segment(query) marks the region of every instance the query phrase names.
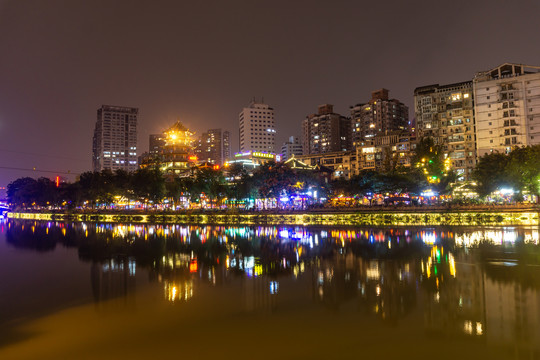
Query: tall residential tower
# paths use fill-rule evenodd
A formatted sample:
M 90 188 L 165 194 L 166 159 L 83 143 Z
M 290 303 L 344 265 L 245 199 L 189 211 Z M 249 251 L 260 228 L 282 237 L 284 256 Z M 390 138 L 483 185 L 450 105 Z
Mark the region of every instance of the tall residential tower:
M 247 107 L 243 108 L 239 115 L 239 132 L 240 152 L 245 152 L 249 151 L 275 153 L 275 132 L 274 109 L 263 103 L 259 103 L 252 101 Z
M 222 129 L 211 129 L 200 136 L 196 145 L 195 152 L 200 162 L 206 162 L 222 166 L 229 157 L 230 159 L 230 137 L 228 131 L 222 131 Z
M 137 168 L 137 128 L 138 108 L 104 105 L 97 110 L 97 119 L 94 132 L 93 141 L 93 171 L 100 171 L 106 169 L 115 170 L 122 169 L 128 171 L 135 171 Z
M 352 123 L 352 142 L 354 146 L 360 145 L 365 140 L 380 134 L 387 134 L 387 132 L 408 130 L 409 126 L 408 121 L 408 107 L 396 99 L 389 99 L 389 91 L 385 88 L 372 92 L 371 100 L 367 103 L 361 103 L 350 107 Z
M 321 154 L 325 153 L 351 150 L 351 140 L 350 135 L 351 125 L 349 118 L 333 112 L 333 105 L 328 104 L 319 105 L 317 114 L 311 114 L 304 119 L 302 125 L 303 129 L 302 146 L 304 155 L 313 154 Z
M 465 82 L 442 85 L 436 84 L 416 88 L 414 92 L 416 123 L 417 134 L 419 138 L 429 137 L 433 138 L 434 143 L 442 147 L 445 159 L 450 159 L 450 167 L 456 174 L 459 180 L 470 180 L 472 172 L 476 164 L 476 147 L 474 113 L 473 85 L 471 80 Z
M 493 152 L 507 153 L 520 146 L 527 146 L 540 144 L 540 67 L 506 63 L 493 69 L 477 73 L 473 80 L 476 123 L 476 134 L 478 157 Z

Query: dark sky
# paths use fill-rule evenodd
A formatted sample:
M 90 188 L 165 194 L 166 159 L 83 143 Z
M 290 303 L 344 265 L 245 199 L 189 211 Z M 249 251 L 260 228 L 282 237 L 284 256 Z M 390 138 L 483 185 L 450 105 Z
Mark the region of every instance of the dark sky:
M 238 113 L 254 96 L 261 97 L 276 110 L 277 147 L 290 135 L 300 135 L 301 120 L 323 103 L 333 103 L 336 111 L 347 115 L 349 106 L 369 99 L 371 91 L 383 87 L 390 89 L 390 96 L 405 102 L 412 109 L 413 88 L 433 83 L 447 83 L 469 80 L 476 71 L 485 70 L 508 61 L 540 66 L 540 49 L 537 38 L 540 33 L 539 6 L 536 1 L 402 1 L 222 1 L 152 1 L 0 0 L 0 187 L 21 176 L 52 176 L 56 174 L 13 170 L 6 167 L 79 173 L 91 169 L 92 137 L 97 108 L 104 104 L 140 107 L 138 154 L 148 149 L 148 134 L 159 132 L 179 119 L 199 134 L 209 128 L 221 127 L 233 133 L 233 150 L 237 150 Z

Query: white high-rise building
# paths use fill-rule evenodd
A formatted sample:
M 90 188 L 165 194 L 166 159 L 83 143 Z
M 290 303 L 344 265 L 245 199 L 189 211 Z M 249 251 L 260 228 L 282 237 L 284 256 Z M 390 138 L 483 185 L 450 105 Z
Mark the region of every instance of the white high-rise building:
M 517 147 L 535 145 L 540 144 L 540 67 L 506 63 L 494 69 L 477 73 L 473 80 L 476 126 L 477 156 L 480 157 L 488 153 L 495 152 L 508 153 Z
M 128 171 L 134 171 L 138 169 L 137 153 L 137 128 L 138 108 L 104 105 L 97 110 L 97 119 L 94 132 L 93 141 L 93 171 L 100 171 L 106 169 L 115 170 L 122 169 Z
M 275 132 L 274 109 L 263 103 L 259 103 L 252 101 L 247 107 L 243 108 L 239 115 L 239 132 L 240 152 L 248 152 L 246 151 L 275 153 Z

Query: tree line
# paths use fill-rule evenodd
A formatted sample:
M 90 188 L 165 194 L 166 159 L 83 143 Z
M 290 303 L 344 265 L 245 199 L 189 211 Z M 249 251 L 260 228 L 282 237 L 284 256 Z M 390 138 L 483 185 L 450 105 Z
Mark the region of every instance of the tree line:
M 34 179 L 29 177 L 20 178 L 7 185 L 8 200 L 12 205 L 25 208 L 50 206 L 67 208 L 86 207 L 110 207 L 120 199 L 129 202 L 140 202 L 146 206 L 166 202 L 176 207 L 182 197 L 196 203 L 206 200 L 210 207 L 218 207 L 225 204 L 229 207 L 236 207 L 247 199 L 276 199 L 279 207 L 280 199 L 316 192 L 318 199 L 339 195 L 356 196 L 369 196 L 375 194 L 409 195 L 416 196 L 429 189 L 439 194 L 449 194 L 457 177 L 445 164 L 442 148 L 429 138 L 424 138 L 417 145 L 409 167 L 389 165 L 382 171 L 363 171 L 350 179 L 330 180 L 329 172 L 294 169 L 283 163 L 268 162 L 250 173 L 239 165 L 233 165 L 226 171 L 205 168 L 197 169 L 188 177 L 165 178 L 158 169 L 144 168 L 128 174 L 125 170 L 93 172 L 84 172 L 74 183 L 56 183 L 47 178 Z M 508 154 L 492 153 L 480 158 L 473 175 L 476 184 L 474 188 L 480 196 L 484 197 L 501 188 L 513 188 L 520 197 L 524 192 L 539 195 L 540 167 L 540 146 L 518 148 Z
M 193 202 L 200 202 L 204 197 L 211 206 L 221 206 L 226 200 L 229 207 L 234 207 L 246 199 L 290 197 L 312 189 L 322 195 L 328 193 L 328 185 L 317 173 L 295 170 L 282 163 L 270 163 L 261 166 L 251 174 L 237 164 L 226 171 L 205 168 L 194 170 L 192 176 L 167 178 L 157 169 L 143 168 L 131 173 L 122 170 L 94 172 L 84 172 L 74 183 L 60 183 L 58 187 L 55 182 L 47 178 L 34 179 L 29 177 L 19 178 L 8 185 L 7 190 L 8 200 L 12 205 L 25 208 L 36 207 L 52 207 L 75 208 L 84 205 L 89 208 L 110 207 L 121 199 L 125 202 L 139 202 L 145 205 L 162 203 L 166 201 L 176 207 L 180 198 L 186 198 Z

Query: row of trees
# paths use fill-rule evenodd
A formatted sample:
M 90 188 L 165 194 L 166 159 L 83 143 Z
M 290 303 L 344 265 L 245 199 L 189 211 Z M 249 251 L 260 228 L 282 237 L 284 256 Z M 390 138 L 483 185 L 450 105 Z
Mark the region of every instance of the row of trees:
M 48 178 L 35 179 L 27 177 L 18 179 L 8 185 L 7 194 L 10 203 L 21 207 L 44 206 L 78 207 L 86 203 L 88 207 L 104 206 L 108 207 L 119 200 L 158 204 L 166 199 L 175 206 L 182 196 L 196 202 L 204 197 L 212 204 L 218 206 L 227 198 L 231 206 L 237 206 L 239 202 L 245 199 L 289 197 L 312 189 L 323 195 L 329 191 L 326 181 L 316 173 L 295 170 L 281 163 L 268 163 L 258 168 L 254 173 L 250 174 L 240 166 L 233 166 L 227 173 L 209 168 L 197 169 L 191 177 L 178 177 L 167 181 L 159 170 L 144 168 L 131 173 L 121 170 L 113 172 L 106 170 L 99 172 L 84 172 L 75 183 L 62 183 L 58 186 Z
M 160 200 L 164 194 L 164 178 L 158 170 L 142 169 L 132 173 L 121 170 L 114 172 L 107 170 L 100 172 L 86 172 L 80 175 L 78 181 L 71 183 L 62 183 L 58 185 L 49 179 L 43 177 L 36 180 L 29 177 L 20 178 L 9 184 L 7 188 L 8 201 L 12 204 L 23 207 L 38 206 L 65 206 L 74 207 L 79 206 L 86 202 L 92 207 L 98 204 L 111 204 L 117 199 L 122 197 L 130 200 L 149 201 Z
M 83 173 L 76 182 L 57 185 L 47 178 L 21 178 L 8 185 L 8 198 L 11 204 L 24 207 L 39 206 L 54 206 L 77 207 L 86 204 L 90 207 L 111 205 L 119 200 L 158 204 L 166 199 L 175 206 L 182 197 L 195 202 L 205 199 L 212 205 L 219 206 L 227 199 L 228 205 L 233 207 L 245 199 L 276 199 L 287 198 L 310 191 L 317 192 L 319 198 L 335 195 L 364 196 L 374 194 L 419 195 L 428 188 L 440 194 L 450 193 L 456 178 L 443 157 L 440 146 L 435 145 L 428 137 L 418 143 L 410 167 L 388 167 L 385 172 L 365 171 L 349 180 L 344 179 L 329 181 L 328 173 L 293 169 L 283 163 L 266 163 L 250 174 L 240 166 L 233 166 L 225 172 L 207 168 L 197 169 L 191 177 L 175 178 L 168 182 L 158 169 L 140 169 L 130 174 L 122 170 Z M 482 197 L 502 188 L 513 188 L 520 196 L 524 191 L 538 196 L 540 187 L 540 146 L 518 148 L 508 154 L 493 153 L 483 156 L 478 163 L 473 175 L 476 184 L 475 189 Z

